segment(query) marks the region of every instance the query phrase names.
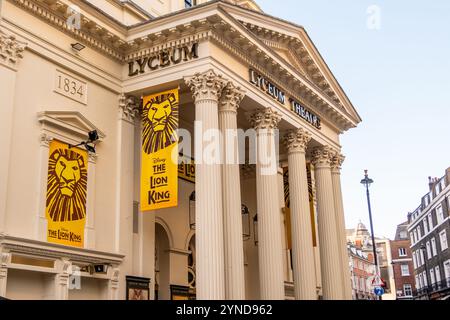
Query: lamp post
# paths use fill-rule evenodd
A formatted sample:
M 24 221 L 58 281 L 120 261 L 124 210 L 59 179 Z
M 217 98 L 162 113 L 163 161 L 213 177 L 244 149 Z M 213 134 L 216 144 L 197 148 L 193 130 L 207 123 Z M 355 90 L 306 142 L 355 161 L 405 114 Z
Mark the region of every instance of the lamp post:
M 425 244 L 420 245 L 420 249 L 423 253 L 424 259 L 425 275 L 427 283 L 427 284 L 425 287 L 425 291 L 427 300 L 429 300 L 429 291 L 428 289 L 431 284 L 431 281 L 429 281 L 428 274 L 428 270 L 427 261 L 428 259 L 427 252 Z
M 368 177 L 368 170 L 365 170 L 365 174 L 364 179 L 361 180 L 361 184 L 365 185 L 366 191 L 367 199 L 369 215 L 372 243 L 373 249 L 373 253 L 375 265 L 375 272 L 378 276 L 379 272 L 378 260 L 377 256 L 375 239 L 373 225 L 372 214 L 371 209 L 370 194 L 369 189 L 370 185 L 374 183 L 374 181 Z M 382 297 L 380 296 L 379 300 L 382 300 Z

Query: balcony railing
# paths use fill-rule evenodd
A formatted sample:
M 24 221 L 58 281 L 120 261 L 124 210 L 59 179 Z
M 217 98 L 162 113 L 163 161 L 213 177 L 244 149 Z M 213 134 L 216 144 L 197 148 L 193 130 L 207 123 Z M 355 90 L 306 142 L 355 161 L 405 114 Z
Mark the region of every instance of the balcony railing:
M 450 289 L 450 278 L 447 278 L 447 279 L 437 282 L 427 286 L 425 286 L 419 289 L 414 292 L 414 296 L 418 297 L 425 296 L 429 296 L 435 293 L 437 293 L 446 289 Z

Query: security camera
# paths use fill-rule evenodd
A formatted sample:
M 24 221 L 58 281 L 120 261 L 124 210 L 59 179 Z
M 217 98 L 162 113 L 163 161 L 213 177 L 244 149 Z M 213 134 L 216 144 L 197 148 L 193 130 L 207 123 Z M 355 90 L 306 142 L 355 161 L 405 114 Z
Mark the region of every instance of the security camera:
M 107 273 L 108 265 L 104 264 L 96 264 L 95 266 L 94 264 L 94 269 L 95 273 L 101 273 L 105 274 Z

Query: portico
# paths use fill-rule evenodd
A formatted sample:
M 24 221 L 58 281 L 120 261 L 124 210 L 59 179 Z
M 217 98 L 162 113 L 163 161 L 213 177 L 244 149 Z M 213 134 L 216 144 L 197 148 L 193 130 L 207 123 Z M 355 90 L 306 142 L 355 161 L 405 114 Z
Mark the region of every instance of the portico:
M 114 155 L 114 184 L 110 185 L 103 178 L 97 179 L 96 190 L 91 189 L 91 208 L 102 210 L 95 202 L 95 197 L 105 200 L 104 191 L 114 195 L 112 215 L 106 227 L 100 227 L 88 220 L 89 233 L 98 238 L 103 250 L 124 256 L 119 266 L 115 260 L 114 296 L 121 297 L 125 294 L 125 275 L 150 278 L 150 298 L 173 298 L 172 286 L 185 287 L 202 300 L 286 299 L 315 300 L 321 297 L 326 300 L 351 299 L 350 278 L 346 261 L 345 227 L 340 176 L 343 159 L 339 136 L 357 125 L 361 119 L 302 27 L 223 1 L 213 1 L 203 5 L 129 27 L 126 32 L 117 32 L 115 53 L 101 53 L 113 61 L 116 86 L 110 90 L 117 98 L 114 120 L 108 121 L 104 110 L 88 115 L 92 121 L 101 123 L 108 134 L 98 149 L 94 168 L 102 174 L 105 154 Z M 139 204 L 139 193 L 141 130 L 139 102 L 142 96 L 179 87 L 180 97 L 180 128 L 190 133 L 192 147 L 182 153 L 195 161 L 195 179 L 189 181 L 180 177 L 178 207 L 142 213 Z M 211 146 L 213 140 L 204 138 L 213 129 L 221 134 L 219 162 L 205 161 L 203 151 Z M 115 236 L 111 246 L 102 238 L 107 229 Z M 11 214 L 0 208 L 0 222 L 11 220 Z M 7 276 L 0 278 L 0 295 L 6 291 Z M 243 220 L 242 205 L 249 209 L 251 222 Z M 3 274 L 7 274 L 10 263 L 1 263 Z M 249 240 L 242 237 L 247 226 L 251 234 Z M 42 230 L 36 227 L 37 239 L 43 240 Z M 255 133 L 240 138 L 238 131 Z M 110 62 L 103 61 L 98 65 L 105 70 Z M 94 240 L 88 242 L 91 249 L 98 249 Z M 283 182 L 283 170 L 288 172 L 288 182 Z M 17 29 L 13 24 L 8 23 L 9 33 Z M 195 229 L 190 224 L 190 218 L 195 214 Z M 14 232 L 11 222 L 5 229 Z M 115 139 L 109 144 L 109 134 Z M 293 285 L 293 295 L 287 294 Z

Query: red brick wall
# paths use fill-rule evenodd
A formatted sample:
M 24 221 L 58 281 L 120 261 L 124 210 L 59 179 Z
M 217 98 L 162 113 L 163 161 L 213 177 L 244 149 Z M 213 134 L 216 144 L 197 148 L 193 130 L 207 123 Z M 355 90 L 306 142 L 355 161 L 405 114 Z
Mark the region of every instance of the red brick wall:
M 393 271 L 394 275 L 395 285 L 396 286 L 395 291 L 402 291 L 403 294 L 403 288 L 404 284 L 411 284 L 413 292 L 415 290 L 415 286 L 414 267 L 412 259 L 412 253 L 410 249 L 410 240 L 397 240 L 395 241 L 391 241 L 391 252 L 393 261 L 405 259 L 409 259 L 412 260 L 408 262 L 404 261 L 395 262 L 393 265 Z M 410 276 L 402 276 L 401 267 L 402 264 L 408 264 Z M 407 257 L 399 257 L 399 248 L 406 248 Z

